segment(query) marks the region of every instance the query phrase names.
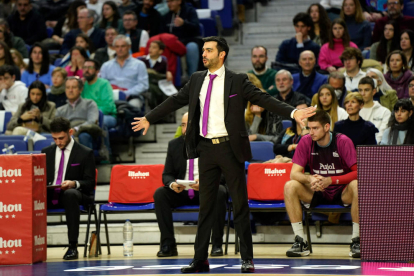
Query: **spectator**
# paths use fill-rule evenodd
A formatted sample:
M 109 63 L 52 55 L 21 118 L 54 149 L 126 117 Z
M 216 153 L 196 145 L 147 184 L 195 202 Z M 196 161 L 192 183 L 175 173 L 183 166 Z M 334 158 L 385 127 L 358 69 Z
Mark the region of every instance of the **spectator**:
M 376 90 L 377 91 L 374 96 L 374 101 L 377 101 L 381 103 L 381 105 L 387 108 L 391 111 L 393 110 L 394 106 L 398 99 L 396 92 L 386 81 L 382 72 L 374 68 L 369 68 L 366 73 L 368 77 L 370 77 L 375 80 L 377 85 Z
M 409 86 L 409 95 L 411 102 L 412 100 L 412 102 L 414 106 L 414 76 L 410 78 L 408 88 Z
M 246 128 L 248 131 L 249 137 L 249 141 L 270 141 L 275 143 L 278 137 L 282 132 L 283 128 L 282 117 L 275 114 L 266 110 L 258 105 L 254 105 L 248 101 L 247 106 L 245 113 Z M 265 92 L 259 79 L 255 75 L 251 73 L 247 73 L 249 80 L 258 88 Z
M 329 34 L 329 43 L 325 43 L 321 48 L 318 63 L 321 69 L 329 72 L 330 73 L 335 71 L 339 68 L 343 67 L 343 63 L 340 59 L 341 54 L 343 53 L 345 48 L 349 47 L 358 48 L 357 45 L 350 41 L 350 37 L 344 20 L 340 18 L 336 18 L 332 23 L 331 31 Z
M 22 38 L 13 35 L 13 34 L 10 30 L 8 23 L 5 19 L 0 19 L 0 41 L 6 43 L 10 49 L 14 48 L 15 49 L 20 52 L 20 53 L 23 57 L 24 58 L 28 58 L 28 51 L 26 46 L 25 43 Z
M 67 99 L 65 91 L 66 87 L 65 88 L 65 83 L 67 76 L 67 72 L 64 68 L 58 67 L 56 67 L 52 72 L 52 85 L 50 91 L 47 96 L 48 96 L 48 100 L 55 103 L 57 109 L 67 103 Z
M 116 28 L 119 33 L 122 29 L 122 19 L 119 13 L 118 8 L 115 3 L 114 1 L 105 1 L 102 6 L 102 17 L 100 22 L 99 23 L 99 28 L 104 29 L 105 29 L 110 26 Z
M 23 57 L 20 52 L 15 49 L 10 49 L 10 52 L 13 60 L 15 64 L 20 70 L 21 74 L 27 69 L 27 64 L 24 62 Z
M 17 0 L 16 3 L 17 9 L 9 16 L 8 21 L 11 31 L 14 35 L 19 37 L 23 39 L 27 45 L 32 45 L 36 42 L 39 42 L 46 38 L 47 38 L 47 34 L 45 22 L 43 16 L 32 7 L 31 0 Z
M 118 34 L 118 33 L 116 29 L 112 27 L 108 27 L 105 31 L 105 40 L 107 44 L 105 47 L 97 49 L 94 58 L 97 61 L 101 64 L 105 63 L 105 62 L 114 58 L 116 54 L 115 47 L 114 49 L 113 43 L 114 39 Z
M 323 84 L 319 89 L 316 97 L 318 101 L 317 104 L 317 109 L 323 110 L 328 113 L 331 119 L 331 130 L 333 130 L 335 123 L 339 121 L 347 119 L 348 115 L 344 109 L 340 107 L 333 87 L 328 84 Z
M 123 30 L 124 28 L 123 34 L 125 34 L 130 37 L 132 45 L 131 46 L 132 53 L 136 53 L 141 51 L 144 52 L 146 46 L 149 39 L 149 35 L 148 34 L 145 30 L 139 29 L 137 27 L 137 15 L 132 11 L 126 11 L 122 18 L 123 18 Z
M 259 80 L 264 88 L 270 95 L 275 96 L 278 92 L 276 88 L 275 80 L 275 76 L 277 71 L 273 69 L 266 66 L 266 63 L 268 59 L 267 52 L 267 48 L 263 46 L 254 46 L 251 51 L 251 58 L 253 69 L 247 72 L 254 74 Z
M 314 30 L 315 36 L 313 39 L 314 42 L 320 46 L 321 46 L 326 43 L 329 42 L 329 31 L 331 28 L 331 23 L 329 18 L 324 8 L 320 4 L 316 3 L 315 4 L 311 4 L 307 11 L 307 12 L 311 17 L 314 24 Z
M 360 4 L 362 8 L 364 17 L 365 19 L 366 20 L 370 22 L 375 22 L 382 17 L 387 15 L 387 13 L 383 7 L 381 7 L 379 6 L 377 1 L 374 5 L 372 2 L 364 1 L 360 1 Z
M 28 94 L 28 90 L 26 86 L 23 82 L 16 80 L 15 71 L 13 67 L 9 65 L 4 65 L 0 67 L 0 110 L 10 111 L 14 114 L 17 110 L 19 105 L 25 102 Z
M 395 20 L 400 28 L 397 28 L 401 31 L 408 29 L 414 31 L 414 17 L 408 16 L 404 16 L 402 12 L 404 5 L 404 0 L 397 0 L 393 1 L 389 0 L 387 7 L 388 11 L 388 15 L 381 18 L 376 21 L 372 37 L 372 43 L 379 41 L 381 36 L 384 31 L 385 24 L 391 20 Z
M 47 186 L 58 186 L 61 190 L 51 189 L 47 189 L 47 203 L 48 209 L 64 208 L 68 233 L 69 247 L 63 258 L 65 260 L 71 260 L 78 259 L 78 253 L 77 249 L 79 232 L 80 216 L 80 206 L 86 206 L 94 202 L 95 186 L 95 161 L 93 151 L 80 145 L 70 137 L 75 133 L 69 121 L 63 118 L 56 118 L 50 123 L 50 128 L 55 144 L 41 150 L 46 155 Z
M 307 126 L 303 127 L 296 121 L 292 120 L 292 127 L 288 127 L 285 131 L 283 135 L 279 135 L 277 140 L 274 145 L 273 152 L 277 155 L 281 155 L 289 158 L 293 158 L 295 150 L 299 142 L 303 136 L 309 134 L 309 129 Z M 309 105 L 304 102 L 299 101 L 295 109 L 300 109 L 307 108 Z
M 46 22 L 46 26 L 49 27 L 53 28 L 57 25 L 57 21 L 61 18 L 64 17 L 68 10 L 69 6 L 72 2 L 69 0 L 41 0 L 37 2 L 39 7 L 39 13 L 42 14 Z
M 182 136 L 170 141 L 168 145 L 167 156 L 163 173 L 162 178 L 164 186 L 157 189 L 154 195 L 155 210 L 158 224 L 161 234 L 160 250 L 157 254 L 158 257 L 163 257 L 178 256 L 177 250 L 172 217 L 172 209 L 185 205 L 199 205 L 199 171 L 199 158 L 186 160 L 183 156 L 184 142 L 188 118 L 188 112 L 183 115 L 181 126 Z M 212 234 L 211 239 L 212 245 L 211 256 L 223 256 L 223 252 L 222 248 L 226 208 L 227 194 L 225 185 L 220 185 L 217 194 L 217 198 L 215 206 L 215 223 L 212 229 Z M 196 180 L 197 184 L 193 184 L 189 190 L 184 190 L 184 186 L 176 183 L 176 179 L 191 180 Z
M 117 123 L 116 118 L 117 111 L 113 97 L 113 93 L 111 85 L 108 81 L 102 78 L 98 78 L 98 74 L 100 65 L 96 61 L 91 59 L 87 59 L 84 64 L 84 72 L 85 82 L 83 91 L 81 96 L 85 99 L 89 99 L 94 101 L 97 105 L 99 110 L 101 110 L 104 115 L 104 124 L 107 128 L 111 128 L 115 127 Z
M 350 92 L 345 98 L 345 107 L 346 111 L 349 115 L 347 119 L 340 121 L 336 122 L 334 128 L 334 132 L 341 133 L 345 135 L 352 140 L 355 147 L 361 145 L 376 145 L 377 143 L 375 136 L 376 133 L 378 133 L 378 129 L 370 122 L 363 119 L 359 115 L 360 110 L 363 109 L 364 101 L 360 93 L 356 92 Z
M 340 59 L 344 65 L 345 69 L 344 75 L 346 79 L 345 85 L 347 91 L 355 92 L 358 88 L 359 80 L 365 77 L 366 73 L 361 70 L 361 68 L 363 61 L 362 52 L 358 49 L 349 47 L 345 49 L 340 57 Z
M 401 49 L 406 57 L 408 62 L 408 68 L 412 71 L 414 72 L 413 52 L 414 40 L 414 32 L 410 30 L 404 30 L 401 35 L 400 41 L 400 45 Z
M 0 17 L 3 18 L 8 18 L 9 16 L 13 11 L 15 7 L 15 1 L 9 0 L 0 0 Z
M 46 85 L 46 88 L 48 88 L 52 85 L 51 78 L 51 73 L 55 67 L 49 64 L 49 54 L 47 49 L 43 45 L 39 43 L 35 43 L 32 47 L 29 53 L 29 64 L 27 70 L 23 72 L 22 77 L 22 81 L 26 84 L 27 88 L 34 80 L 39 80 Z
M 286 183 L 284 187 L 285 203 L 295 236 L 295 242 L 292 247 L 285 253 L 289 257 L 300 257 L 309 255 L 308 243 L 303 231 L 302 219 L 303 213 L 301 205 L 301 200 L 306 206 L 315 207 L 321 204 L 331 204 L 338 205 L 351 204 L 351 214 L 353 223 L 352 240 L 349 256 L 356 258 L 360 257 L 359 219 L 358 202 L 357 165 L 357 158 L 355 149 L 351 140 L 344 135 L 331 133 L 330 118 L 328 114 L 322 110 L 316 110 L 316 114 L 308 118 L 308 126 L 310 129 L 310 134 L 302 138 L 297 147 L 292 161 L 293 165 L 291 171 L 291 180 Z M 305 175 L 304 170 L 308 165 L 310 169 L 310 175 Z M 335 170 L 330 169 L 333 166 Z
M 79 29 L 74 29 L 70 31 L 65 35 L 64 39 L 60 53 L 65 56 L 69 51 L 76 43 L 76 38 L 78 34 L 82 33 L 87 34 L 93 43 L 94 48 L 96 49 L 100 48 L 105 47 L 106 43 L 105 42 L 105 35 L 104 31 L 98 28 L 93 28 L 94 16 L 94 11 L 86 9 L 81 9 L 78 13 L 78 23 Z
M 145 64 L 141 61 L 131 57 L 130 53 L 131 42 L 130 38 L 123 35 L 118 35 L 114 40 L 113 45 L 116 51 L 116 58 L 104 63 L 101 69 L 101 77 L 109 81 L 113 87 L 116 87 L 122 90 L 126 93 L 128 102 L 135 107 L 142 108 L 144 101 L 142 93 L 148 90 L 149 85 L 148 80 L 148 76 Z
M 365 77 L 360 80 L 358 88 L 361 95 L 364 101 L 364 105 L 359 114 L 363 119 L 372 123 L 373 123 L 378 130 L 379 131 L 376 135 L 376 140 L 378 144 L 381 140 L 384 132 L 387 126 L 391 113 L 388 109 L 383 106 L 378 102 L 373 100 L 376 92 L 374 80 L 369 77 Z
M 399 99 L 408 98 L 408 82 L 410 78 L 413 74 L 408 68 L 408 64 L 407 59 L 403 52 L 398 50 L 392 52 L 388 55 L 386 59 L 386 63 L 388 71 L 384 76 L 389 85 L 395 90 L 397 91 L 397 95 Z
M 316 60 L 314 53 L 311 51 L 303 51 L 300 55 L 299 61 L 299 65 L 301 68 L 301 72 L 293 74 L 293 90 L 304 95 L 310 99 L 316 94 L 319 89 L 319 87 L 327 82 L 328 77 L 319 73 L 315 70 Z
M 341 12 L 340 16 L 346 23 L 350 38 L 351 41 L 356 44 L 361 51 L 371 46 L 371 34 L 372 30 L 369 22 L 365 20 L 362 8 L 359 0 L 344 0 L 342 5 Z
M 408 144 L 406 140 L 407 136 L 408 129 L 414 127 L 412 116 L 414 108 L 411 100 L 407 99 L 401 99 L 403 100 L 398 100 L 395 106 L 389 122 L 388 127 L 384 132 L 383 137 L 382 135 L 381 145 L 397 145 Z
M 83 48 L 86 52 L 89 58 L 95 51 L 94 45 L 93 43 L 90 38 L 90 37 L 83 33 L 81 33 L 77 35 L 75 42 L 75 46 L 77 46 Z
M 15 72 L 16 80 L 20 80 L 21 78 L 21 73 L 20 68 L 16 66 L 13 59 L 9 48 L 5 42 L 1 42 L 0 40 L 0 66 L 7 65 L 13 66 Z
M 200 51 L 198 44 L 196 42 L 199 35 L 199 20 L 196 12 L 194 8 L 185 4 L 183 0 L 172 0 L 167 2 L 169 12 L 162 17 L 161 29 L 160 33 L 169 33 L 175 35 L 186 47 L 187 51 L 186 55 L 187 71 L 188 76 L 191 76 L 197 70 L 199 61 Z
M 142 4 L 140 4 L 136 10 L 136 13 L 138 17 L 138 29 L 142 29 L 147 31 L 150 37 L 160 34 L 161 22 L 162 19 L 160 14 L 155 8 L 154 10 L 155 1 L 153 0 L 144 0 Z
M 346 82 L 344 74 L 337 71 L 330 73 L 328 79 L 327 83 L 333 87 L 336 97 L 338 100 L 338 104 L 342 107 L 344 107 L 344 99 L 347 94 L 345 83 Z M 312 105 L 313 103 L 317 104 L 317 100 L 314 95 L 312 99 Z
M 161 54 L 162 55 L 165 49 L 165 44 L 160 41 L 157 40 L 150 42 L 149 50 L 149 54 L 140 60 L 142 60 L 145 64 L 147 68 L 147 69 L 151 69 L 155 71 L 156 73 L 165 75 L 168 81 L 172 81 L 173 80 L 173 76 L 171 72 L 167 71 L 167 67 L 168 65 L 166 60 L 162 58 Z
M 320 3 L 326 10 L 331 21 L 339 17 L 340 15 L 341 7 L 343 3 L 343 0 L 321 0 Z
M 68 10 L 66 14 L 66 16 L 60 18 L 54 28 L 52 39 L 60 45 L 62 45 L 64 41 L 64 37 L 69 31 L 74 30 L 79 28 L 78 21 L 78 12 L 82 9 L 86 9 L 86 5 L 84 1 L 80 0 L 74 0 L 70 5 Z
M 78 46 L 74 46 L 70 51 L 70 53 L 71 61 L 69 65 L 65 67 L 66 72 L 67 70 L 68 76 L 76 76 L 80 78 L 83 78 L 83 66 L 85 61 L 89 58 L 85 50 L 82 48 Z
M 102 6 L 103 4 L 98 0 L 89 0 L 87 4 L 87 8 L 94 11 L 99 19 L 102 15 Z
M 375 42 L 371 47 L 370 52 L 370 58 L 378 61 L 384 64 L 387 56 L 391 52 L 400 48 L 400 37 L 399 33 L 398 26 L 395 21 L 391 20 L 385 24 L 384 31 L 379 42 Z
M 184 44 L 179 41 L 177 37 L 171 34 L 166 33 L 162 34 L 161 34 L 151 37 L 148 43 L 147 44 L 146 53 L 150 52 L 149 51 L 149 47 L 152 42 L 157 40 L 163 42 L 165 45 L 165 49 L 163 53 L 163 54 L 167 59 L 168 65 L 167 70 L 171 72 L 174 77 L 176 76 L 177 63 L 177 59 L 182 56 L 186 53 L 186 48 Z M 181 75 L 181 71 L 179 74 Z
M 320 49 L 319 45 L 312 41 L 314 37 L 313 24 L 312 18 L 308 14 L 304 13 L 298 13 L 293 19 L 293 24 L 295 28 L 296 33 L 295 37 L 283 41 L 279 48 L 276 58 L 276 62 L 280 63 L 293 68 L 290 71 L 295 73 L 299 71 L 298 61 L 300 53 L 306 50 L 310 50 L 318 57 Z
M 277 88 L 279 92 L 279 93 L 276 97 L 276 99 L 292 106 L 296 106 L 298 101 L 304 101 L 308 104 L 310 104 L 311 100 L 304 95 L 300 93 L 295 92 L 292 90 L 293 82 L 293 78 L 290 72 L 286 70 L 282 69 L 283 70 L 278 71 L 275 77 L 275 80 Z M 289 120 L 292 118 L 287 117 L 283 117 L 284 120 Z
M 130 0 L 122 0 L 122 3 L 118 6 L 118 10 L 121 18 L 122 18 L 125 12 L 128 11 L 133 11 L 138 7 Z
M 28 88 L 29 92 L 25 103 L 19 105 L 19 107 L 17 111 L 10 120 L 7 126 L 7 131 L 14 135 L 26 135 L 29 130 L 31 130 L 39 133 L 50 132 L 50 123 L 54 118 L 56 110 L 56 107 L 54 103 L 47 100 L 46 89 L 44 84 L 39 81 L 34 81 Z
M 83 84 L 82 80 L 76 77 L 68 77 L 65 82 L 65 90 L 66 96 L 68 100 L 66 104 L 58 108 L 56 112 L 56 117 L 62 117 L 70 121 L 71 126 L 74 128 L 75 132 L 78 132 L 81 126 L 95 125 L 98 121 L 99 117 L 99 113 L 98 108 L 96 104 L 93 100 L 85 99 L 80 98 L 83 88 Z M 93 150 L 92 136 L 87 132 L 83 132 L 79 134 L 78 133 L 79 143 Z

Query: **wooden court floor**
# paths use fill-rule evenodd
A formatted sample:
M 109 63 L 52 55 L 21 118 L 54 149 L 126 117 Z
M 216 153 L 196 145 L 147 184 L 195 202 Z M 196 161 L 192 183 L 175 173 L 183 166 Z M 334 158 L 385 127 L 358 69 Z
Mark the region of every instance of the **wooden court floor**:
M 111 246 L 111 255 L 107 255 L 106 247 L 101 248 L 103 254 L 98 257 L 83 258 L 83 248 L 79 248 L 80 258 L 74 261 L 63 261 L 62 257 L 67 250 L 61 247 L 49 247 L 47 253 L 47 262 L 31 265 L 9 266 L 0 266 L 0 276 L 15 276 L 50 275 L 54 276 L 91 275 L 133 275 L 137 276 L 146 275 L 172 275 L 181 274 L 180 269 L 191 261 L 193 254 L 193 245 L 178 245 L 179 256 L 168 258 L 157 258 L 156 254 L 159 248 L 157 245 L 134 245 L 134 257 L 123 257 L 122 246 Z M 291 244 L 281 244 L 275 245 L 265 244 L 255 244 L 254 248 L 256 273 L 253 275 L 294 275 L 298 276 L 325 275 L 393 275 L 414 276 L 414 263 L 395 263 L 363 262 L 359 259 L 353 259 L 348 256 L 349 250 L 349 245 L 314 245 L 311 256 L 303 258 L 286 258 L 285 251 L 290 248 Z M 234 245 L 229 245 L 229 255 L 221 257 L 210 257 L 210 273 L 202 273 L 210 275 L 240 275 L 240 255 L 234 255 Z

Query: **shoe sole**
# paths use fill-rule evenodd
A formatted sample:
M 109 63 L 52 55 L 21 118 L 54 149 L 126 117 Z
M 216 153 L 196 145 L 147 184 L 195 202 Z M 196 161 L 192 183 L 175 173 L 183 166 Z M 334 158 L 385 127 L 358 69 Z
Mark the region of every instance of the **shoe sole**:
M 309 251 L 304 251 L 299 253 L 293 252 L 286 252 L 286 256 L 291 257 L 301 257 L 308 256 L 310 255 L 310 251 L 308 250 Z
M 255 269 L 254 268 L 250 268 L 250 269 L 243 270 L 242 268 L 241 273 L 254 273 L 255 271 Z
M 176 253 L 165 255 L 157 254 L 157 257 L 169 257 L 178 256 L 178 252 Z
M 355 253 L 349 252 L 349 256 L 353 258 L 361 258 L 361 254 L 359 253 Z
M 219 256 L 224 256 L 224 254 L 222 253 L 211 253 L 210 256 L 214 256 L 212 257 Z
M 197 273 L 206 272 L 210 272 L 209 266 L 208 268 L 204 268 L 199 270 L 193 271 L 183 271 L 181 268 L 181 272 L 184 273 Z

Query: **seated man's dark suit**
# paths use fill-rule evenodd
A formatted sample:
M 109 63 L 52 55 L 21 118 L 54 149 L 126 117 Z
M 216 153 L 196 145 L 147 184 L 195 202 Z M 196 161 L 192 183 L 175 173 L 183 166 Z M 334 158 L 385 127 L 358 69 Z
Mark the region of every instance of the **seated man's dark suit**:
M 75 46 L 76 42 L 76 38 L 78 34 L 82 33 L 83 32 L 79 29 L 74 29 L 70 31 L 64 36 L 64 41 L 61 48 L 60 53 L 60 54 L 65 55 L 69 52 L 72 47 Z M 105 31 L 101 29 L 95 27 L 93 31 L 89 37 L 93 43 L 95 49 L 102 48 L 106 46 L 105 35 Z
M 187 161 L 184 157 L 183 153 L 184 143 L 184 136 L 181 136 L 169 142 L 163 177 L 163 182 L 165 186 L 157 189 L 154 195 L 155 210 L 161 234 L 161 248 L 168 245 L 171 249 L 176 247 L 172 216 L 172 209 L 185 205 L 199 205 L 199 192 L 194 190 L 194 198 L 190 200 L 187 190 L 177 193 L 168 186 L 178 179 L 184 179 L 186 175 L 187 165 Z M 216 214 L 215 224 L 212 229 L 212 235 L 211 239 L 213 246 L 221 248 L 223 240 L 224 226 L 225 221 L 227 194 L 225 185 L 220 185 L 217 197 Z
M 79 182 L 80 185 L 78 189 L 61 190 L 58 199 L 58 205 L 53 205 L 52 200 L 55 199 L 55 189 L 48 189 L 47 202 L 48 209 L 59 208 L 64 208 L 67 222 L 69 243 L 72 244 L 77 242 L 79 234 L 80 212 L 80 205 L 86 205 L 93 202 L 94 198 L 95 182 L 95 160 L 92 150 L 84 146 L 79 144 L 72 139 L 73 146 L 68 159 L 67 163 L 65 162 L 66 171 L 61 181 L 69 180 Z M 56 150 L 61 151 L 62 150 L 55 145 L 48 146 L 41 151 L 46 154 L 47 182 L 48 187 L 54 183 L 58 170 L 55 166 L 56 162 Z

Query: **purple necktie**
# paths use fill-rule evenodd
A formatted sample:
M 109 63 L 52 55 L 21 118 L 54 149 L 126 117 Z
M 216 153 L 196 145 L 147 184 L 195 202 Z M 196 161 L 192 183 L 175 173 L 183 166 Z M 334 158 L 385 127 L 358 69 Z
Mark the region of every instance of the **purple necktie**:
M 207 135 L 208 123 L 209 107 L 210 103 L 211 93 L 213 84 L 213 80 L 218 76 L 215 74 L 210 74 L 210 79 L 208 87 L 206 96 L 205 101 L 203 112 L 202 131 L 202 133 L 204 137 Z
M 61 185 L 63 176 L 64 164 L 64 152 L 65 148 L 61 150 L 61 157 L 59 166 L 58 175 L 56 181 L 56 185 Z M 52 202 L 53 205 L 57 205 L 59 196 L 61 190 L 60 188 L 56 188 L 54 191 L 54 194 Z
M 189 159 L 189 180 L 194 180 L 194 159 Z M 188 191 L 188 195 L 190 199 L 193 199 L 194 197 L 194 189 L 189 189 Z

